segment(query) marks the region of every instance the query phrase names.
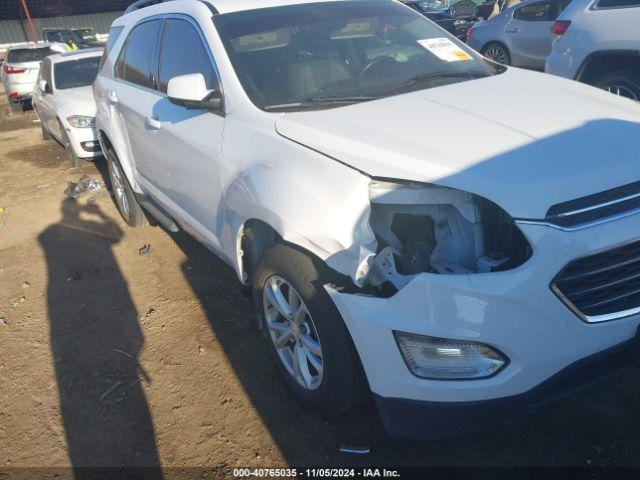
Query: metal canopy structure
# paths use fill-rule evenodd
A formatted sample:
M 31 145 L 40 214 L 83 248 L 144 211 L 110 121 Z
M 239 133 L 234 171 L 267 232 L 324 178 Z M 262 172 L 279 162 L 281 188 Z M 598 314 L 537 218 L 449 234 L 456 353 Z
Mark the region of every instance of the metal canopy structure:
M 124 11 L 132 2 L 132 0 L 26 0 L 27 5 L 30 13 L 33 18 L 42 18 L 88 14 L 117 11 Z M 2 0 L 0 3 L 0 20 L 21 20 L 25 19 L 25 14 L 21 0 Z

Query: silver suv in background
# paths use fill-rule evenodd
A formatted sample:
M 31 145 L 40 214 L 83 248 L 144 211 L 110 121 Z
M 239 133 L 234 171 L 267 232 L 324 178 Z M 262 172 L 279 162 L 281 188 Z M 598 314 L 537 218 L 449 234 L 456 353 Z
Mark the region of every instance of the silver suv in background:
M 66 50 L 61 44 L 55 43 L 32 43 L 11 46 L 7 51 L 6 59 L 2 67 L 1 77 L 4 84 L 9 103 L 13 112 L 22 112 L 25 107 L 30 106 L 31 102 L 31 97 L 36 81 L 41 62 L 45 57 L 54 53 L 58 53 Z
M 484 22 L 478 24 L 467 31 L 467 43 L 473 48 L 492 60 L 502 64 L 543 70 L 545 65 L 545 60 L 551 51 L 553 38 L 551 31 L 554 22 L 571 0 L 529 0 L 504 10 L 499 14 Z
M 546 71 L 552 74 L 581 81 L 631 99 L 640 100 L 640 37 L 638 30 L 640 23 L 640 0 L 576 0 L 562 13 L 553 26 L 553 33 L 556 38 L 553 45 L 553 51 L 546 60 Z

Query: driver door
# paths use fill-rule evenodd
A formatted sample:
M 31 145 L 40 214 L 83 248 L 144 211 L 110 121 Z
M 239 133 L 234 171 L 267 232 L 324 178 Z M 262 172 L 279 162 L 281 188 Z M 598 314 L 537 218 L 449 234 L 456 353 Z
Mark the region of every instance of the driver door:
M 158 66 L 158 88 L 151 103 L 146 123 L 148 134 L 149 168 L 146 174 L 145 187 L 181 225 L 187 231 L 214 250 L 220 250 L 216 226 L 217 211 L 220 198 L 219 166 L 223 129 L 225 122 L 224 116 L 204 110 L 191 109 L 171 103 L 166 94 L 169 80 L 177 76 L 196 73 L 204 75 L 208 90 L 222 89 L 213 56 L 198 25 L 188 17 L 172 16 L 165 20 Z

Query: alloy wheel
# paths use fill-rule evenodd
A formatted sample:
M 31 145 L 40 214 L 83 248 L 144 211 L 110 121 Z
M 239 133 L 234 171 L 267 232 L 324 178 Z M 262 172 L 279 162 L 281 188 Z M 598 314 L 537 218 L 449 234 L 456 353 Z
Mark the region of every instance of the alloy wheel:
M 307 390 L 317 390 L 322 383 L 324 367 L 322 349 L 315 325 L 307 307 L 299 294 L 293 286 L 283 278 L 277 275 L 273 275 L 267 279 L 263 288 L 263 301 L 264 315 L 269 335 L 276 349 L 279 359 L 289 373 L 301 387 Z
M 504 65 L 508 65 L 508 57 L 504 49 L 498 46 L 491 46 L 485 51 L 484 56 L 497 63 Z

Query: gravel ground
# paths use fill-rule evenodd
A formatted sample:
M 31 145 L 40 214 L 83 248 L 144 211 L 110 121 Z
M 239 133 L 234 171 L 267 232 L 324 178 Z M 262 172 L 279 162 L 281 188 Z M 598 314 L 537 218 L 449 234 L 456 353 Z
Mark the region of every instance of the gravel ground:
M 418 444 L 391 440 L 382 432 L 371 402 L 344 416 L 328 420 L 306 413 L 293 402 L 268 362 L 262 338 L 254 330 L 253 311 L 232 271 L 185 234 L 170 234 L 157 226 L 131 230 L 122 222 L 109 196 L 96 197 L 90 193 L 76 201 L 66 198 L 65 187 L 85 174 L 102 181 L 106 169 L 102 160 L 71 169 L 59 144 L 41 139 L 40 126 L 33 112 L 11 116 L 4 104 L 0 118 L 0 332 L 0 478 L 13 467 L 126 466 L 211 467 L 218 477 L 230 476 L 233 468 L 297 465 L 336 466 L 626 466 L 639 465 L 640 381 L 635 370 L 558 402 L 529 417 L 492 432 L 438 442 Z M 339 454 L 340 444 L 365 445 L 372 449 L 369 455 Z M 152 252 L 141 256 L 138 249 L 150 243 Z

